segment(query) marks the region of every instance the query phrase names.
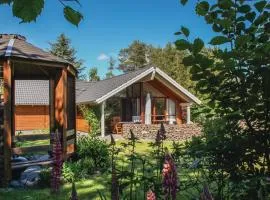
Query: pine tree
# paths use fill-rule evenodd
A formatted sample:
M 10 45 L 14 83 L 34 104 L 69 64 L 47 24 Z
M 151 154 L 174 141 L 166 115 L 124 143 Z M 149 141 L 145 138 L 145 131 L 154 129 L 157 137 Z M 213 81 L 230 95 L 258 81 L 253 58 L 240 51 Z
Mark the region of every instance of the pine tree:
M 100 79 L 100 77 L 98 75 L 98 71 L 97 67 L 93 67 L 89 69 L 88 76 L 88 80 L 91 81 L 99 81 Z
M 81 59 L 78 59 L 76 56 L 77 51 L 71 45 L 71 41 L 66 35 L 62 33 L 57 39 L 55 42 L 50 43 L 50 47 L 49 51 L 54 55 L 64 59 L 74 64 L 74 67 L 78 70 L 79 74 L 79 79 L 82 79 L 83 76 L 82 73 L 85 68 L 84 66 L 83 68 L 83 62 L 85 62 Z
M 114 75 L 113 71 L 115 68 L 116 61 L 111 55 L 108 62 L 109 65 L 108 70 L 108 71 L 105 76 L 106 79 L 109 78 L 113 77 Z
M 127 72 L 137 70 L 137 69 L 145 67 L 148 63 L 147 54 L 148 56 L 148 46 L 144 43 L 140 41 L 135 41 L 127 48 L 121 49 L 119 55 L 119 61 L 120 63 L 118 69 L 122 70 L 123 72 Z

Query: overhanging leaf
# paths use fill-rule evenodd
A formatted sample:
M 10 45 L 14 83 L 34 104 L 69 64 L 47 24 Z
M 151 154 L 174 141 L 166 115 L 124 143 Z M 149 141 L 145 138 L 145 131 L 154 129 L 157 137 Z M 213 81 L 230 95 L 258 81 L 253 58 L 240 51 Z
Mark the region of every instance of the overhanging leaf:
M 180 0 L 180 2 L 183 6 L 184 5 L 186 4 L 188 0 Z
M 244 13 L 248 13 L 251 9 L 249 5 L 244 5 L 238 8 L 238 10 L 239 12 Z
M 67 20 L 71 23 L 76 26 L 78 26 L 80 22 L 83 18 L 82 14 L 79 12 L 68 6 L 67 5 L 64 9 L 64 15 L 66 19 Z
M 207 1 L 203 1 L 199 3 L 196 5 L 196 12 L 197 14 L 202 16 L 206 15 L 209 9 L 209 3 Z
M 256 14 L 253 10 L 253 12 L 250 12 L 246 14 L 246 19 L 247 19 L 251 22 L 253 22 L 256 16 Z
M 12 1 L 13 0 L 0 0 L 0 4 L 10 4 Z
M 190 55 L 184 58 L 183 59 L 183 64 L 186 66 L 190 66 L 194 64 L 194 59 L 192 55 Z
M 267 3 L 266 1 L 260 1 L 254 4 L 255 8 L 259 11 L 257 12 L 262 12 L 262 10 L 263 10 Z
M 249 43 L 250 37 L 247 35 L 242 35 L 238 37 L 237 36 L 235 43 L 237 47 L 238 45 L 238 47 L 243 45 L 247 43 L 248 41 Z
M 28 22 L 35 21 L 38 16 L 41 12 L 44 6 L 44 0 L 14 0 L 13 3 L 12 9 L 13 13 L 13 15 L 23 20 L 21 21 L 24 22 Z
M 190 47 L 190 43 L 186 40 L 182 39 L 178 40 L 175 42 L 175 44 L 177 48 L 177 49 L 181 50 L 185 50 L 189 48 Z
M 231 41 L 229 40 L 231 39 L 226 38 L 228 37 L 220 36 L 215 36 L 217 37 L 212 38 L 210 42 L 211 45 L 219 45 L 224 44 Z
M 218 3 L 218 7 L 222 9 L 228 9 L 233 6 L 233 5 L 232 1 L 224 0 L 219 0 Z
M 204 46 L 204 42 L 199 38 L 198 38 L 194 40 L 193 49 L 194 53 L 197 53 L 201 51 Z
M 182 33 L 187 37 L 188 37 L 190 33 L 189 29 L 183 26 L 181 28 Z

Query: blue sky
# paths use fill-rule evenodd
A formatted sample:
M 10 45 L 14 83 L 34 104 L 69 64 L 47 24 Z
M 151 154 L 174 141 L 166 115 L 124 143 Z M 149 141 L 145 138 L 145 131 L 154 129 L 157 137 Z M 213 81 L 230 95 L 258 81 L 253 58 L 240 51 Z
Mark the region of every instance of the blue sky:
M 102 77 L 106 73 L 108 65 L 107 56 L 114 56 L 116 59 L 120 49 L 126 47 L 134 40 L 140 40 L 156 46 L 163 46 L 169 42 L 173 42 L 177 39 L 174 33 L 183 25 L 189 28 L 191 33 L 190 40 L 200 36 L 205 42 L 209 42 L 209 38 L 212 36 L 211 27 L 205 24 L 203 19 L 195 14 L 194 7 L 196 1 L 192 0 L 184 7 L 180 5 L 179 0 L 106 0 L 81 0 L 82 7 L 77 7 L 84 14 L 84 19 L 78 28 L 70 24 L 65 20 L 62 11 L 63 7 L 57 0 L 46 0 L 44 9 L 42 14 L 37 18 L 37 22 L 26 24 L 21 24 L 19 19 L 12 17 L 11 7 L 7 6 L 0 6 L 0 21 L 1 33 L 17 33 L 26 36 L 28 41 L 44 49 L 48 49 L 49 45 L 48 43 L 55 40 L 60 33 L 65 33 L 72 41 L 73 46 L 76 48 L 78 57 L 85 60 L 85 67 L 98 67 L 99 73 Z

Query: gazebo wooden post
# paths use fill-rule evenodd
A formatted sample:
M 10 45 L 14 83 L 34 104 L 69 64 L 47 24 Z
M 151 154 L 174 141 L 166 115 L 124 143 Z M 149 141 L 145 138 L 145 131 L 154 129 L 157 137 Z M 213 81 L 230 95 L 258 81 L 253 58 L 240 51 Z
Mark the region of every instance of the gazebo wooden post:
M 12 146 L 12 136 L 14 129 L 13 119 L 14 117 L 13 111 L 14 97 L 13 98 L 14 92 L 14 86 L 13 69 L 11 65 L 11 62 L 9 60 L 4 62 L 3 68 L 4 88 L 4 180 L 3 182 L 4 186 L 7 186 L 9 181 L 11 180 L 12 171 L 11 170 L 11 166 Z
M 53 138 L 52 134 L 55 133 L 56 128 L 55 127 L 55 77 L 50 77 L 49 84 L 49 112 L 50 128 L 50 150 L 52 150 Z
M 55 86 L 55 117 L 56 127 L 58 130 L 62 135 L 62 141 L 63 157 L 66 158 L 67 152 L 67 139 L 66 141 L 67 135 L 67 70 L 68 69 L 64 68 L 60 71 L 60 75 L 59 77 L 56 81 Z

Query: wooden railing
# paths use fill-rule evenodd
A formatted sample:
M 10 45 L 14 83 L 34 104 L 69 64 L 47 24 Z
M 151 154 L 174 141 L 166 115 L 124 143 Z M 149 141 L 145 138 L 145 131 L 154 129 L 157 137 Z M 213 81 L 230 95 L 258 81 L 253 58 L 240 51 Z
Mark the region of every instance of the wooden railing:
M 171 122 L 176 123 L 176 115 L 152 115 L 152 122 L 153 124 L 164 123 L 169 123 Z

